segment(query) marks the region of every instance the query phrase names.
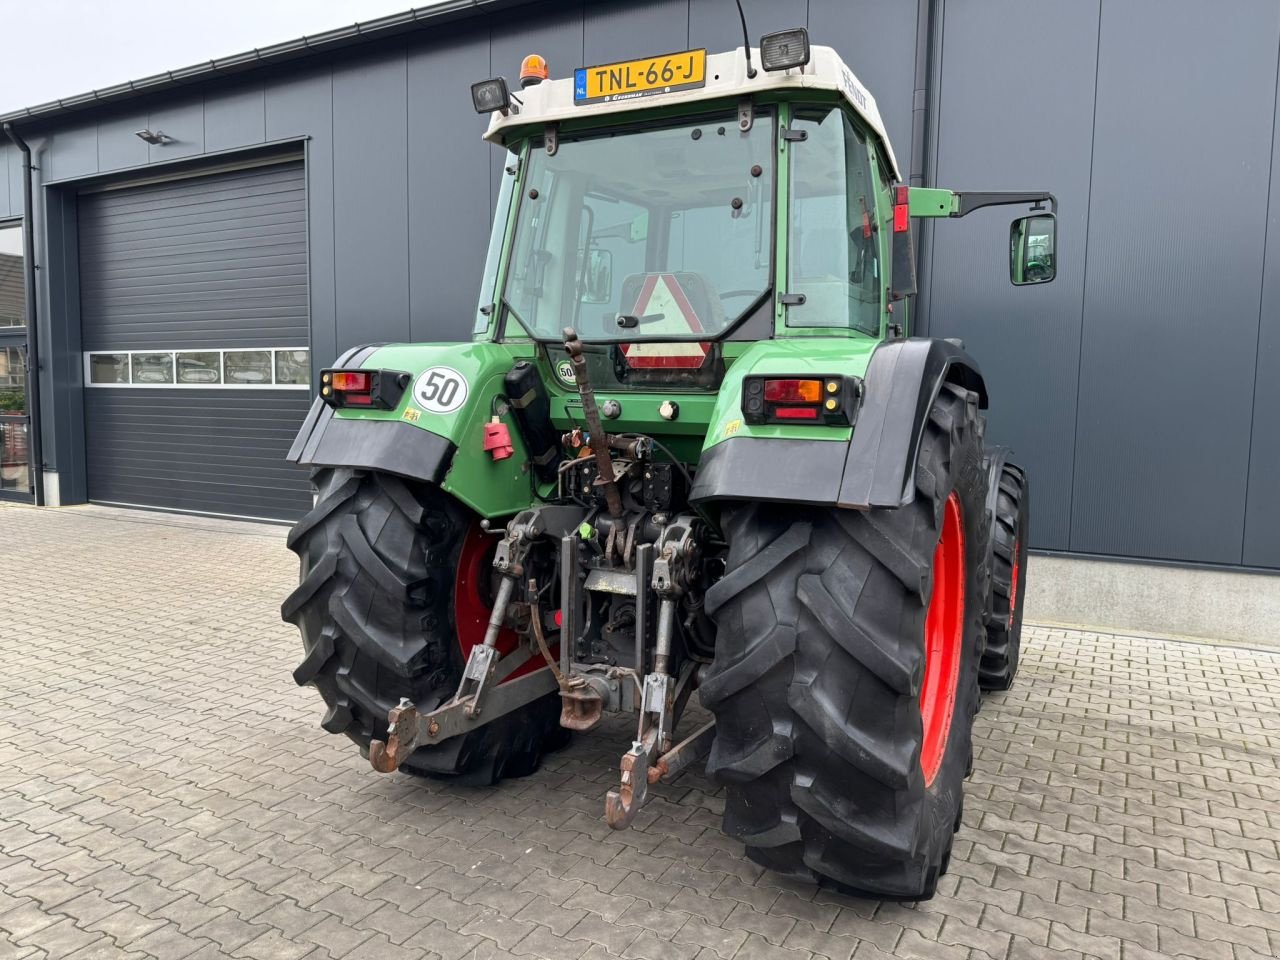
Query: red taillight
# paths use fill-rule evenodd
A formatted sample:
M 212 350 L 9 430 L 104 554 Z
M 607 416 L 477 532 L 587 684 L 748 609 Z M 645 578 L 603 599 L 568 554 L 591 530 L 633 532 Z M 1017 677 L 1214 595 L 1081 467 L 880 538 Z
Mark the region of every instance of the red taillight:
M 743 377 L 741 407 L 745 422 L 753 424 L 786 422 L 797 423 L 802 422 L 835 426 L 850 425 L 850 415 L 857 398 L 857 381 L 842 374 L 828 374 L 820 377 L 776 376 L 754 374 Z
M 778 419 L 801 420 L 817 420 L 819 415 L 819 411 L 817 407 L 779 407 L 773 411 L 774 417 Z
M 332 375 L 332 388 L 337 391 L 360 393 L 368 394 L 371 390 L 372 384 L 371 374 L 367 372 L 335 371 Z
M 388 410 L 396 409 L 412 377 L 409 373 L 383 369 L 354 369 L 346 370 L 324 369 L 320 373 L 319 399 L 332 408 L 367 407 Z
M 764 384 L 764 399 L 770 403 L 796 403 L 815 404 L 820 401 L 822 392 L 821 381 L 804 379 L 779 379 L 777 380 L 766 380 Z
M 909 188 L 905 186 L 896 186 L 895 191 L 894 222 L 894 233 L 904 233 L 908 231 L 910 225 L 909 202 Z

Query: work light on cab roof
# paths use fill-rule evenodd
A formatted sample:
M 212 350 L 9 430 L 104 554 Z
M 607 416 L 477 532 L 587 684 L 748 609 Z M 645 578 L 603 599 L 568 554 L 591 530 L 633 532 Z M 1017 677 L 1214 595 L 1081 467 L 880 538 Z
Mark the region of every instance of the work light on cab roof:
M 506 80 L 502 77 L 496 77 L 472 84 L 471 91 L 474 108 L 480 114 L 499 112 L 504 116 L 508 115 L 512 106 L 511 96 L 507 87 Z
M 768 72 L 780 71 L 805 66 L 810 60 L 810 47 L 808 33 L 804 28 L 796 28 L 764 35 L 760 42 L 760 56 L 763 69 Z
M 1027 479 L 1004 448 L 984 446 L 987 387 L 961 341 L 914 336 L 915 218 L 957 218 L 998 203 L 1031 207 L 1010 225 L 1009 240 L 969 255 L 1008 261 L 1014 285 L 1049 283 L 1057 272 L 1055 202 L 1048 192 L 964 193 L 903 183 L 875 99 L 836 52 L 797 28 L 766 34 L 753 46 L 742 16 L 742 46 L 730 51 L 636 52 L 614 63 L 565 64 L 558 80 L 538 53 L 523 58 L 516 84 L 497 76 L 472 85 L 472 102 L 505 155 L 470 343 L 376 344 L 355 349 L 321 372 L 318 397 L 289 458 L 316 468 L 317 505 L 288 538 L 302 559 L 300 586 L 282 610 L 301 629 L 307 651 L 294 679 L 317 687 L 328 705 L 323 728 L 355 739 L 377 771 L 406 770 L 477 785 L 534 772 L 543 753 L 614 715 L 636 723 L 603 811 L 611 828 L 631 825 L 655 785 L 696 764 L 724 787 L 724 828 L 767 868 L 899 901 L 931 897 L 952 856 L 979 688 L 1008 689 L 1017 665 L 1027 546 Z M 678 726 L 693 693 L 715 719 L 688 733 Z

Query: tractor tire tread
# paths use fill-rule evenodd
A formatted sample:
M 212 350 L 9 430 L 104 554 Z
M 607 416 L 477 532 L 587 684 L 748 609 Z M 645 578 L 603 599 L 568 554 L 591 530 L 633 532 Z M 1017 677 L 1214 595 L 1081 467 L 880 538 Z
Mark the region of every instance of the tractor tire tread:
M 897 510 L 853 511 L 753 502 L 735 503 L 724 510 L 720 523 L 730 548 L 725 577 L 707 593 L 718 631 L 716 656 L 700 692 L 718 725 L 706 771 L 725 787 L 724 831 L 746 844 L 748 857 L 770 869 L 889 899 L 924 899 L 932 895 L 949 856 L 962 786 L 971 757 L 971 726 L 978 699 L 977 673 L 988 572 L 980 421 L 972 394 L 945 384 L 924 429 L 914 499 Z M 938 777 L 928 789 L 920 765 L 921 725 L 918 701 L 924 670 L 923 632 L 934 554 L 948 492 L 954 489 L 962 498 L 968 559 L 962 661 L 951 735 Z
M 986 622 L 986 642 L 979 668 L 979 685 L 985 691 L 996 692 L 1010 689 L 1016 677 L 1020 656 L 1023 600 L 1025 596 L 1026 560 L 1030 494 L 1026 470 L 1007 461 L 1002 467 L 999 478 L 991 535 L 991 595 L 990 612 Z M 1010 616 L 1010 597 L 1014 594 L 1012 582 L 1015 550 L 1023 554 L 1019 569 L 1020 588 L 1017 592 L 1017 607 Z
M 317 503 L 292 531 L 287 542 L 301 560 L 300 584 L 281 605 L 282 618 L 300 628 L 305 653 L 293 676 L 297 684 L 315 686 L 327 706 L 321 725 L 328 732 L 346 734 L 366 754 L 371 740 L 387 736 L 387 713 L 404 697 L 424 711 L 433 710 L 454 694 L 464 666 L 452 614 L 453 580 L 462 539 L 472 521 L 465 508 L 437 487 L 417 484 L 386 474 L 342 468 L 319 468 L 313 474 Z M 543 754 L 566 741 L 559 724 L 559 700 L 554 693 L 459 736 L 414 751 L 400 768 L 408 773 L 451 778 L 458 783 L 479 785 L 534 772 Z

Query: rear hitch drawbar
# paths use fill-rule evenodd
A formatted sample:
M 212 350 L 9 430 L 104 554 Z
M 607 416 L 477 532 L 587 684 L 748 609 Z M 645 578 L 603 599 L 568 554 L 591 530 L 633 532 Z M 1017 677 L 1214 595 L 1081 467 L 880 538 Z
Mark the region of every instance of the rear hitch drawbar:
M 474 729 L 483 723 L 517 709 L 557 689 L 556 679 L 547 671 L 541 670 L 513 679 L 506 678 L 530 659 L 528 649 L 523 649 L 501 658 L 490 674 L 494 685 L 483 689 L 483 714 L 480 708 L 478 693 L 453 699 L 435 710 L 423 714 L 411 701 L 404 699 L 388 713 L 388 732 L 386 740 L 374 739 L 369 746 L 369 761 L 374 770 L 384 773 L 394 772 L 417 748 L 436 744 Z M 482 649 L 478 644 L 473 653 Z
M 709 722 L 650 763 L 658 736 L 658 727 L 650 727 L 643 741 L 636 741 L 620 762 L 620 786 L 607 794 L 605 806 L 606 821 L 613 829 L 624 829 L 630 825 L 648 797 L 648 787 L 659 782 L 669 783 L 709 753 L 715 732 L 714 720 Z M 387 740 L 372 740 L 369 751 L 370 764 L 377 772 L 388 773 L 396 771 L 407 757 L 420 746 L 434 743 L 461 732 L 475 719 L 465 713 L 466 702 L 453 702 L 424 715 L 406 698 L 388 714 L 389 727 Z M 520 688 L 513 700 L 535 699 L 555 688 L 553 679 L 548 685 L 549 671 L 538 671 L 502 685 L 499 690 L 509 686 Z

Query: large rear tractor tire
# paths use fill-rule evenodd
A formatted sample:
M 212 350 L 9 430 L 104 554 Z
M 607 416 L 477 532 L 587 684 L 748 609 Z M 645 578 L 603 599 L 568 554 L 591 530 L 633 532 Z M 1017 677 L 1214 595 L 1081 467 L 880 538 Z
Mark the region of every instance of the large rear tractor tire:
M 976 396 L 948 383 L 935 402 L 919 452 L 914 502 L 899 509 L 863 512 L 751 503 L 728 508 L 721 521 L 730 548 L 725 576 L 707 592 L 706 607 L 717 623 L 717 653 L 700 693 L 718 725 L 707 771 L 726 788 L 725 833 L 745 842 L 750 858 L 773 870 L 835 884 L 854 893 L 888 899 L 927 900 L 948 864 L 953 836 L 961 819 L 963 782 L 972 759 L 971 727 L 978 700 L 977 670 L 982 648 L 986 590 L 985 482 Z
M 1029 533 L 1029 485 L 1024 469 L 1005 462 L 997 477 L 992 478 L 997 487 L 990 543 L 991 559 L 991 612 L 987 622 L 987 640 L 979 671 L 979 682 L 982 689 L 988 691 L 1010 690 L 1018 670 L 1027 566 L 1027 545 Z
M 375 472 L 322 468 L 313 473 L 318 503 L 291 531 L 287 545 L 301 557 L 300 585 L 282 605 L 282 618 L 300 627 L 305 655 L 293 676 L 298 684 L 315 686 L 328 708 L 320 725 L 329 732 L 346 734 L 367 755 L 371 738 L 386 739 L 388 711 L 406 697 L 425 713 L 454 695 L 471 645 L 482 640 L 491 594 L 489 559 L 497 539 L 483 535 L 475 516 L 438 488 Z M 567 733 L 559 727 L 559 698 L 551 694 L 461 736 L 415 751 L 400 768 L 410 773 L 453 778 L 472 784 L 491 784 L 506 776 L 524 776 L 536 770 L 544 751 L 565 743 Z

